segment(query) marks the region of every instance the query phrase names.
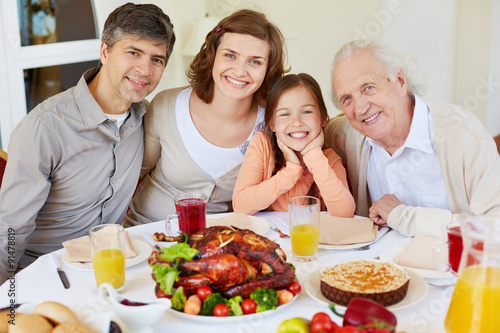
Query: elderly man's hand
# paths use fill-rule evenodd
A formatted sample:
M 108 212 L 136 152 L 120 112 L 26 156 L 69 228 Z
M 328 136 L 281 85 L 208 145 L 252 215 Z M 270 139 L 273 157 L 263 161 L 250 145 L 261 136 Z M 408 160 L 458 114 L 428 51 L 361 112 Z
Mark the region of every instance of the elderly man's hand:
M 388 216 L 393 209 L 402 203 L 395 195 L 391 194 L 386 194 L 377 201 L 370 207 L 369 212 L 369 218 L 376 224 L 384 226 L 387 226 L 387 220 Z

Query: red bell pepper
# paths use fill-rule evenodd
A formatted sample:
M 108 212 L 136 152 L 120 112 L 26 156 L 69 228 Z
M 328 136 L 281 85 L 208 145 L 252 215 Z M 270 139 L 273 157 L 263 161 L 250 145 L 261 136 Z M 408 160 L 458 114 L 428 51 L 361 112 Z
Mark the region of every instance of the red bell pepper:
M 379 303 L 369 299 L 363 298 L 354 298 L 349 301 L 346 311 L 343 315 L 338 313 L 335 309 L 334 304 L 330 305 L 330 309 L 337 315 L 343 317 L 343 325 L 350 325 L 363 328 L 373 327 L 382 328 L 386 328 L 393 332 L 395 331 L 397 323 L 397 319 L 394 314 Z

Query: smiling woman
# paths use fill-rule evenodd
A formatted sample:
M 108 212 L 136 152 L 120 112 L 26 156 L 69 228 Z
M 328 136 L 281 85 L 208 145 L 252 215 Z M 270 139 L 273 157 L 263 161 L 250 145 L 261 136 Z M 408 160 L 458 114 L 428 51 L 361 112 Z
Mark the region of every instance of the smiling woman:
M 132 202 L 125 222 L 127 226 L 161 220 L 175 211 L 174 198 L 177 194 L 197 192 L 204 193 L 208 198 L 207 213 L 232 212 L 232 195 L 235 182 L 249 142 L 256 132 L 264 128 L 264 107 L 270 87 L 286 72 L 283 36 L 277 27 L 266 19 L 264 14 L 250 10 L 240 10 L 223 19 L 207 34 L 205 42 L 191 64 L 187 75 L 191 86 L 162 91 L 152 100 L 145 117 L 145 149 L 142 173 L 144 177 Z

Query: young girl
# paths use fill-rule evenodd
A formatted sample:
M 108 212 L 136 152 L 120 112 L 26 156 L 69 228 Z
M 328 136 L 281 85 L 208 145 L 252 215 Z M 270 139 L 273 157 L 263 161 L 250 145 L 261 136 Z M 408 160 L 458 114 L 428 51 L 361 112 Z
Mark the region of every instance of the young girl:
M 328 115 L 319 85 L 310 75 L 302 73 L 287 75 L 279 79 L 272 88 L 269 94 L 265 111 L 266 132 L 257 132 L 251 141 L 245 156 L 233 193 L 233 208 L 236 213 L 245 213 L 251 215 L 261 210 L 288 211 L 288 199 L 298 196 L 310 195 L 320 198 L 322 202 L 322 209 L 326 208 L 331 216 L 352 217 L 355 210 L 354 200 L 348 188 L 345 171 L 340 157 L 331 149 L 322 149 L 324 141 L 323 128 L 328 120 Z

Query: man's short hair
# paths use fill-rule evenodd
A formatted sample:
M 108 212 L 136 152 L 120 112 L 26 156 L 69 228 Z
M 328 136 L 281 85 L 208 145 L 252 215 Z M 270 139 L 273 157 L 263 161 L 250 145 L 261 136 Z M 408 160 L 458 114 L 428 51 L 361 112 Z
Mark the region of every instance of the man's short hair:
M 115 9 L 108 17 L 105 23 L 102 35 L 102 42 L 106 43 L 110 51 L 115 43 L 125 36 L 131 36 L 136 39 L 144 38 L 151 40 L 159 41 L 159 45 L 167 45 L 166 61 L 168 61 L 173 49 L 175 42 L 175 36 L 170 18 L 157 6 L 152 4 L 139 4 L 127 3 Z

